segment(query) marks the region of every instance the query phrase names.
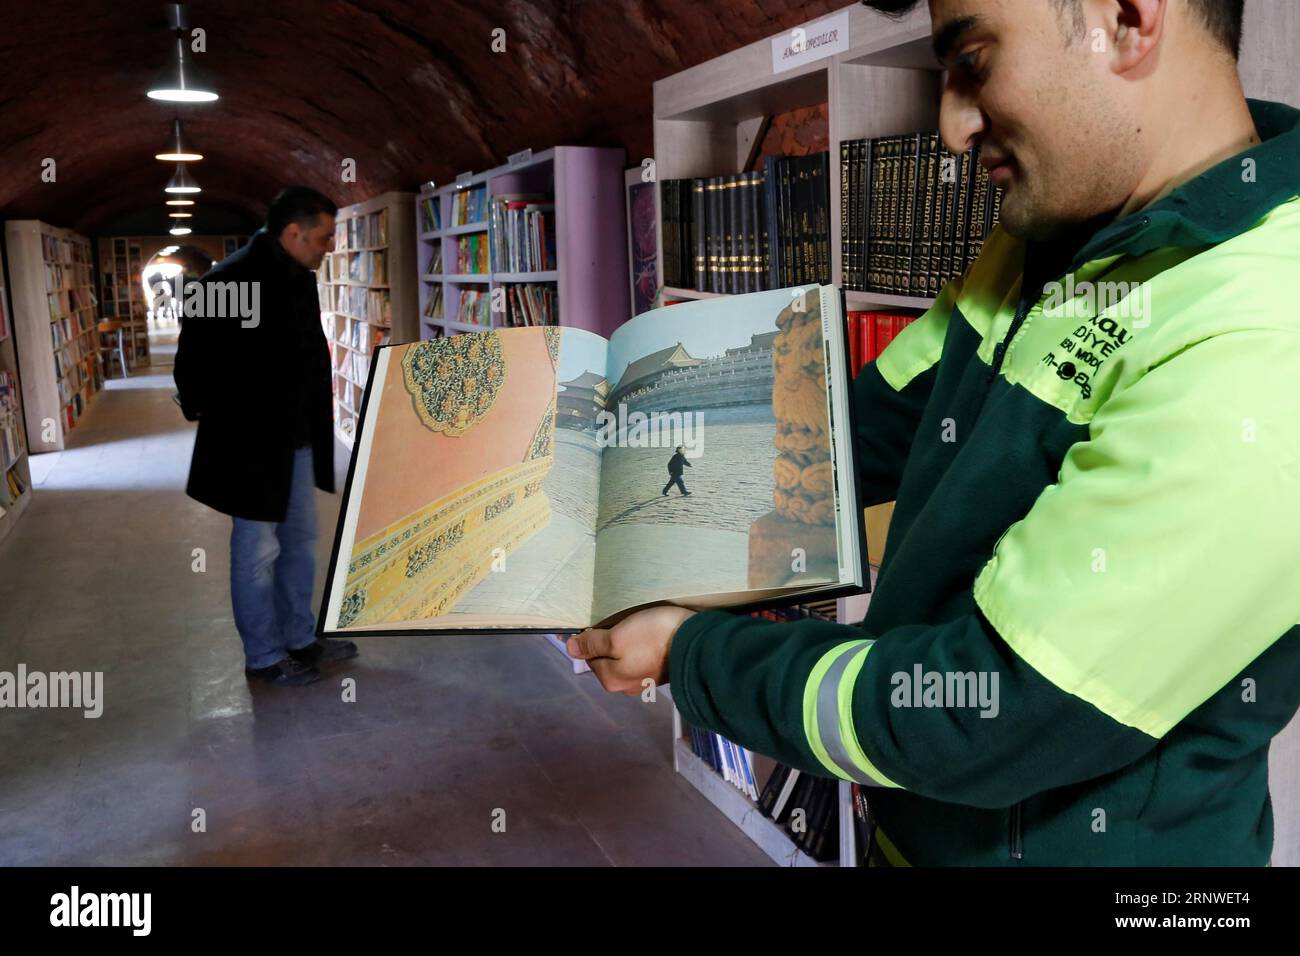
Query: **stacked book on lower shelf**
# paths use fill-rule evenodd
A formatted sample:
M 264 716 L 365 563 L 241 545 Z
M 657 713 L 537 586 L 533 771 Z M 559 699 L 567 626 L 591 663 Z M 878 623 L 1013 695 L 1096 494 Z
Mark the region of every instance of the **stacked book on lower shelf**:
M 713 732 L 689 726 L 675 713 L 674 768 L 777 863 L 788 866 L 856 865 L 853 834 L 844 829 L 852 811 L 848 783 L 796 770 L 749 750 Z M 755 612 L 755 616 L 781 621 L 796 620 L 811 616 L 833 618 L 834 601 L 815 610 L 805 606 Z
M 817 864 L 837 862 L 839 854 L 839 781 L 814 775 L 778 763 L 766 774 L 756 773 L 753 753 L 719 735 L 687 726 L 691 751 L 739 792 L 754 802 L 758 813 L 782 829 L 792 845 Z M 757 780 L 766 775 L 766 782 L 760 791 Z

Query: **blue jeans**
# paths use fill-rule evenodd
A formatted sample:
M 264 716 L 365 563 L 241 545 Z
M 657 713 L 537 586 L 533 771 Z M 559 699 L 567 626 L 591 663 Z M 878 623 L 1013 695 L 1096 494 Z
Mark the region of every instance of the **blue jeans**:
M 233 518 L 231 541 L 231 595 L 236 626 L 243 642 L 247 667 L 255 669 L 272 666 L 288 657 L 288 651 L 306 647 L 315 641 L 315 617 L 311 605 L 314 581 L 314 552 L 317 523 L 313 492 L 314 485 L 313 452 L 310 447 L 296 450 L 286 518 L 282 523 Z

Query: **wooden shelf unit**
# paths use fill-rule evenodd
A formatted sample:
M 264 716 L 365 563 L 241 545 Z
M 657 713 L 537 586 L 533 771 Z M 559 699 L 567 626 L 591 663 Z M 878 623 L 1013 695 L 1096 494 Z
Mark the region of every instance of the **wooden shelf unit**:
M 657 181 L 740 173 L 766 117 L 803 107 L 827 104 L 829 127 L 832 281 L 843 288 L 840 220 L 840 144 L 845 141 L 937 128 L 939 99 L 944 77 L 931 52 L 931 24 L 927 7 L 923 3 L 902 18 L 889 17 L 859 5 L 848 6 L 819 20 L 848 15 L 848 49 L 781 73 L 773 73 L 771 36 L 654 83 L 654 148 Z M 1247 7 L 1244 39 L 1239 69 L 1246 95 L 1300 106 L 1300 72 L 1295 70 L 1292 38 L 1300 34 L 1300 5 L 1287 0 L 1257 0 Z M 849 309 L 929 308 L 934 299 L 864 291 L 847 292 Z M 772 856 L 766 840 L 714 798 L 714 787 L 701 785 L 694 770 L 683 768 L 680 722 L 675 720 L 675 767 Z M 841 783 L 841 865 L 856 865 L 849 784 Z M 860 623 L 869 605 L 869 593 L 837 601 L 837 621 Z M 662 190 L 655 189 L 660 276 L 665 275 L 663 257 Z M 661 297 L 700 299 L 717 295 L 689 289 L 664 288 Z M 892 504 L 868 510 L 868 526 L 886 527 Z M 815 20 L 803 25 L 809 37 L 815 36 Z
M 654 83 L 654 133 L 657 181 L 740 173 L 767 116 L 826 103 L 829 123 L 830 219 L 832 283 L 843 287 L 840 222 L 840 144 L 845 141 L 937 127 L 942 74 L 930 51 L 930 19 L 924 4 L 898 20 L 859 6 L 848 7 L 849 49 L 778 74 L 772 73 L 771 37 Z M 928 307 L 934 300 L 871 292 L 850 292 L 850 308 Z M 656 190 L 660 271 L 663 275 L 662 190 Z M 717 294 L 667 287 L 663 294 L 675 298 L 706 298 Z
M 17 357 L 12 326 L 12 311 L 7 290 L 0 269 L 0 377 L 8 382 L 12 390 L 0 395 L 0 512 L 0 543 L 10 534 L 32 498 L 30 465 L 26 447 L 22 398 L 17 366 Z M 9 492 L 10 473 L 22 490 L 16 500 Z M 16 447 L 11 452 L 7 435 Z
M 618 149 L 560 146 L 464 178 L 459 182 L 436 188 L 423 187 L 417 200 L 421 338 L 506 327 L 505 313 L 491 309 L 507 286 L 518 283 L 550 284 L 556 286 L 558 325 L 588 329 L 606 337 L 629 318 L 623 184 L 624 150 Z M 456 272 L 458 243 L 468 236 L 491 237 L 488 220 L 456 224 L 452 217 L 454 196 L 465 191 L 484 191 L 488 206 L 494 198 L 509 194 L 549 195 L 555 206 L 556 261 L 551 269 L 534 272 L 491 271 L 465 274 Z M 468 290 L 488 293 L 488 321 L 480 325 L 457 320 L 463 293 Z M 430 229 L 422 210 L 428 199 L 437 204 L 437 229 Z M 432 300 L 436 305 L 432 316 L 427 315 Z
M 848 6 L 849 49 L 778 74 L 773 72 L 770 37 L 654 83 L 654 149 L 657 181 L 740 173 L 768 116 L 826 103 L 829 122 L 830 222 L 832 281 L 839 288 L 843 283 L 840 238 L 840 142 L 937 127 L 942 75 L 930 52 L 930 18 L 924 4 L 903 18 L 889 18 L 861 6 Z M 716 800 L 712 780 L 701 787 L 699 768 L 682 757 L 682 748 L 690 756 L 689 744 L 680 739 L 680 715 L 675 715 L 675 768 L 774 859 L 789 866 L 808 862 L 781 830 L 754 813 L 739 814 Z M 856 866 L 857 854 L 849 783 L 840 783 L 840 865 Z M 855 291 L 849 295 L 849 308 L 928 307 L 933 300 Z M 861 620 L 869 595 L 836 601 L 837 621 Z M 713 298 L 719 294 L 666 286 L 661 296 L 682 299 Z M 655 190 L 660 275 L 665 275 L 663 258 L 662 191 Z M 753 803 L 722 781 L 724 801 Z M 804 25 L 809 36 L 815 35 L 812 21 Z M 712 778 L 718 776 L 699 761 Z
M 103 384 L 98 348 L 97 313 L 90 241 L 76 233 L 34 220 L 9 220 L 5 232 L 13 311 L 12 317 L 22 380 L 22 395 L 30 451 L 34 453 L 63 450 L 68 435 L 88 409 Z
M 318 272 L 322 324 L 331 355 L 335 432 L 341 442 L 351 448 L 371 358 L 375 345 L 415 341 L 420 338 L 416 283 L 415 215 L 414 194 L 390 191 L 363 202 L 339 209 L 336 219 L 335 250 L 327 254 Z M 364 278 L 354 278 L 353 265 L 366 268 Z M 379 300 L 388 302 L 386 307 L 380 307 Z M 382 258 L 382 273 L 376 266 Z
M 101 315 L 106 319 L 114 319 L 124 322 L 124 345 L 132 369 L 149 363 L 148 306 L 142 282 L 142 273 L 145 262 L 139 240 L 126 237 L 101 237 L 98 242 L 100 273 L 100 291 Z

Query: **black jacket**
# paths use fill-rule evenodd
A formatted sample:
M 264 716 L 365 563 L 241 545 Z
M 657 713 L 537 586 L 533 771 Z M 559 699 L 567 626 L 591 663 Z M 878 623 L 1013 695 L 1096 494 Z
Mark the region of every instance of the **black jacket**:
M 683 464 L 687 467 L 693 467 L 682 453 L 675 453 L 670 460 L 668 464 L 668 469 L 670 476 L 680 476 L 683 472 Z
M 206 273 L 201 282 L 259 282 L 260 302 L 256 321 L 184 315 L 173 372 L 184 417 L 199 422 L 186 492 L 189 496 L 225 514 L 252 520 L 283 521 L 286 515 L 295 448 L 296 413 L 300 406 L 306 412 L 313 453 L 316 487 L 334 492 L 330 365 L 328 348 L 321 325 L 315 274 L 290 258 L 263 227 L 243 247 Z

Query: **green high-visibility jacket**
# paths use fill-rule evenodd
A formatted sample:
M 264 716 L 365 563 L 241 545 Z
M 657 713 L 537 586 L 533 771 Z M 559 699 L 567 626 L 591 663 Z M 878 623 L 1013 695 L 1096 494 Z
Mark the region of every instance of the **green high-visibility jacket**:
M 1157 202 L 1096 231 L 1055 276 L 1038 272 L 1037 250 L 996 228 L 977 261 L 855 379 L 855 456 L 867 504 L 897 500 L 879 578 L 861 627 L 817 621 L 784 624 L 716 611 L 697 613 L 679 627 L 670 651 L 670 686 L 684 719 L 806 771 L 866 783 L 884 854 L 892 863 L 922 865 L 1264 865 L 1273 845 L 1266 752 L 1300 704 L 1300 112 L 1283 105 L 1249 101 L 1262 143 L 1206 171 Z

